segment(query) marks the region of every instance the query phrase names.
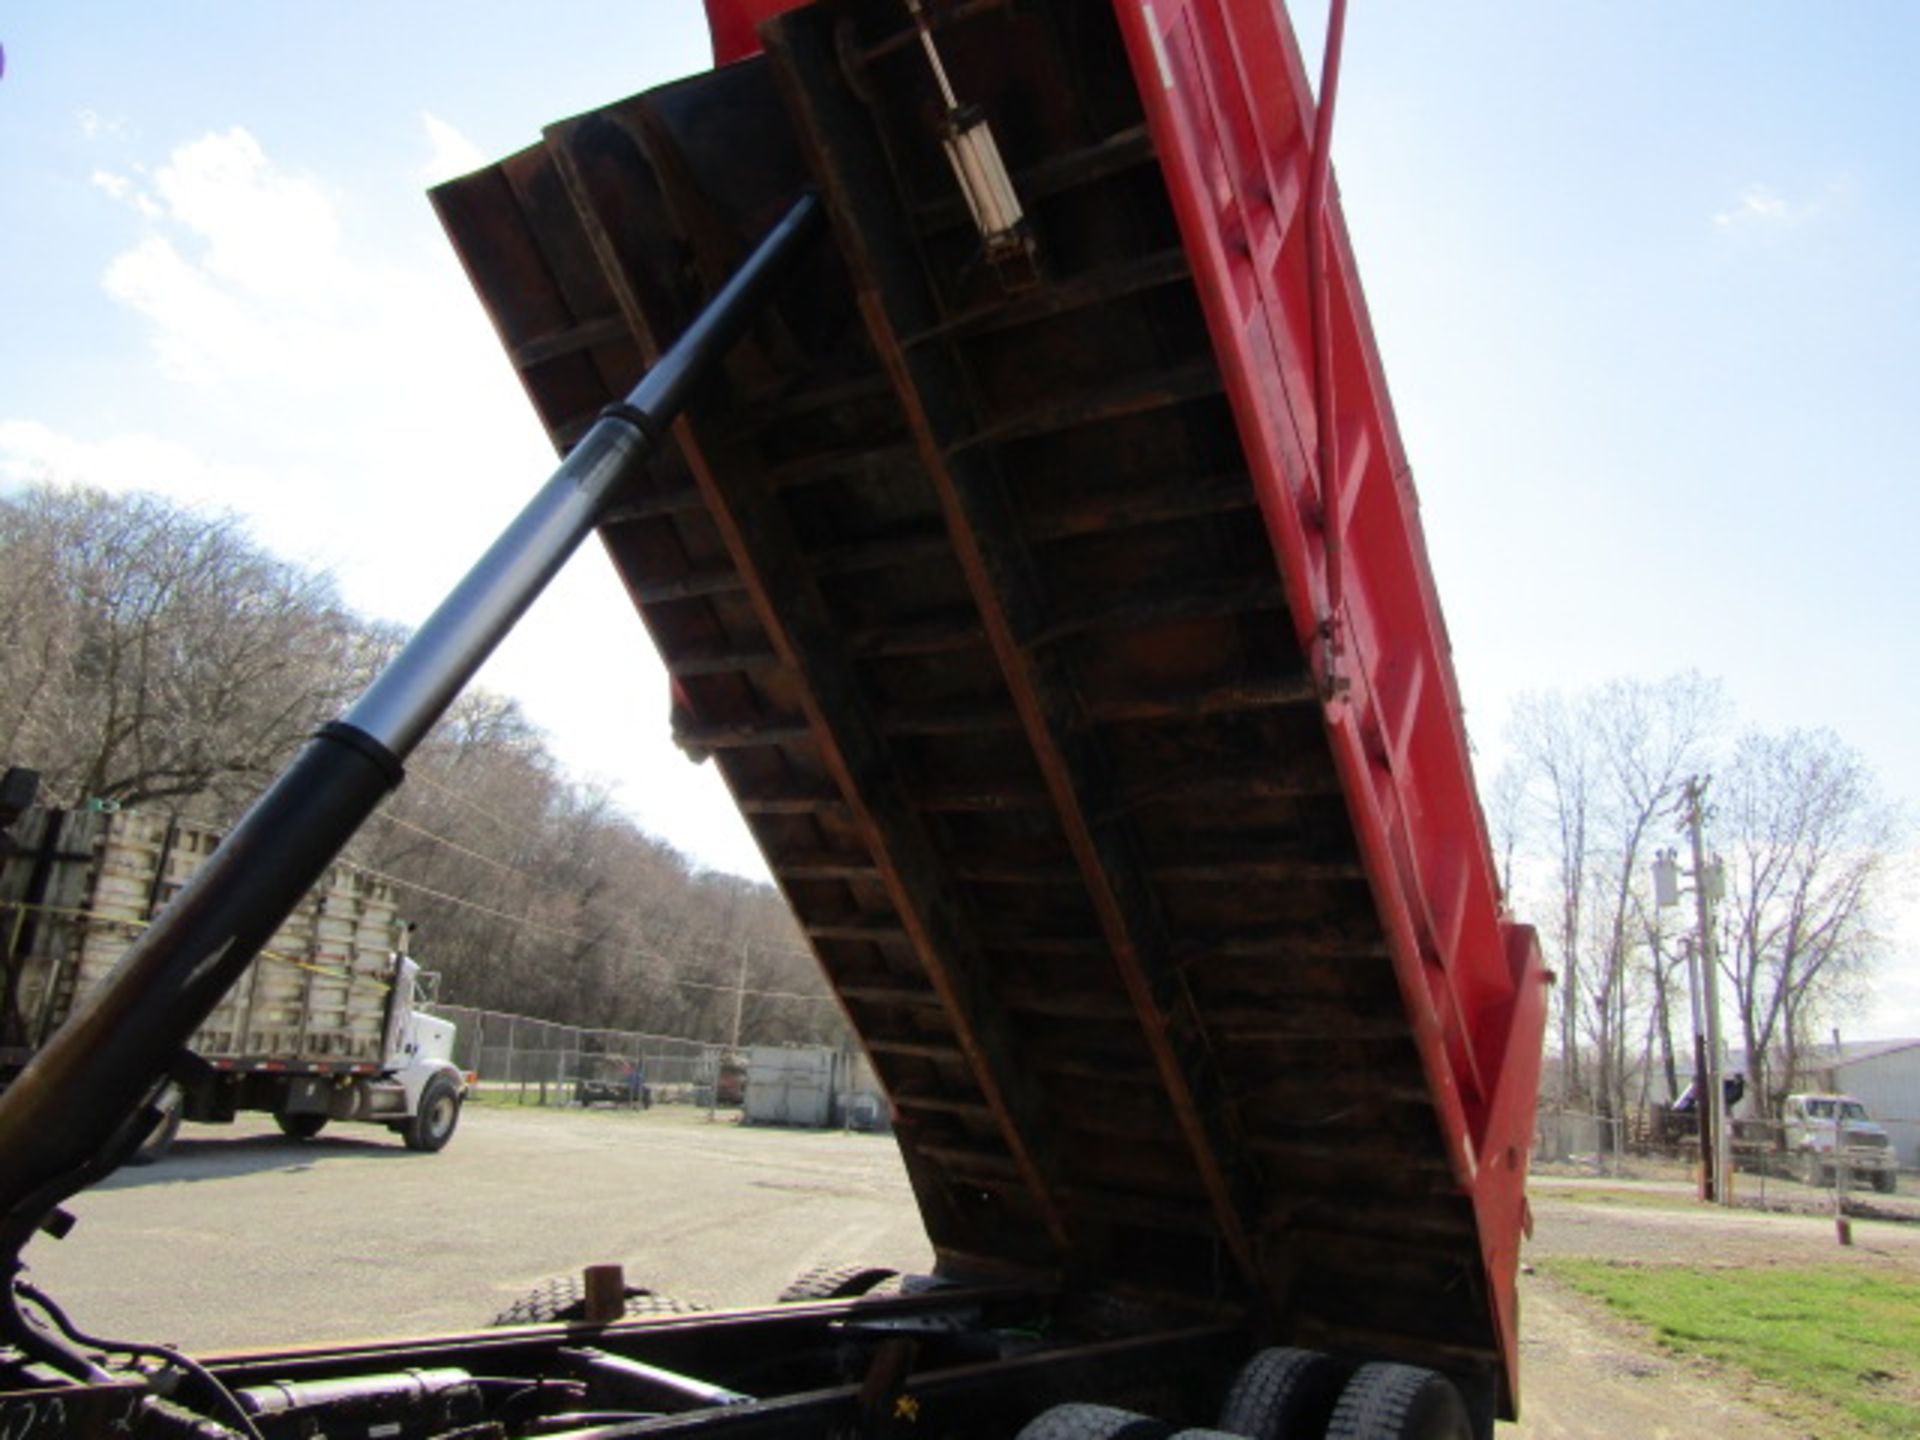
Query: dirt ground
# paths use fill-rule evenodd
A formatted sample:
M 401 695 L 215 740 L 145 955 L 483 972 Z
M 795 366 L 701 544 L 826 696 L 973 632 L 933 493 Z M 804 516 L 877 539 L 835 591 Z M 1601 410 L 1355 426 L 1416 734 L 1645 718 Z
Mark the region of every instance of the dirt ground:
M 1540 1178 L 1530 1188 L 1535 1224 L 1521 1279 L 1523 1422 L 1502 1433 L 1551 1440 L 1596 1436 L 1687 1437 L 1737 1435 L 1743 1440 L 1807 1440 L 1808 1428 L 1779 1419 L 1767 1402 L 1777 1399 L 1747 1377 L 1667 1354 L 1597 1304 L 1551 1279 L 1553 1260 L 1573 1257 L 1750 1268 L 1840 1265 L 1880 1269 L 1912 1280 L 1920 1297 L 1920 1225 L 1893 1220 L 1854 1219 L 1851 1246 L 1840 1246 L 1831 1215 L 1717 1210 L 1696 1205 L 1689 1185 Z M 1791 1203 L 1811 1213 L 1821 1200 L 1810 1192 Z M 1907 1207 L 1882 1205 L 1891 1214 Z
M 1920 1224 L 1903 1219 L 1909 1204 L 1891 1205 L 1876 1196 L 1874 1209 L 1902 1219 L 1852 1218 L 1852 1246 L 1840 1245 L 1830 1207 L 1823 1214 L 1812 1196 L 1795 1212 L 1716 1209 L 1691 1201 L 1691 1192 L 1617 1183 L 1576 1186 L 1548 1178 L 1534 1180 L 1529 1191 L 1537 1225 L 1526 1252 L 1531 1260 L 1562 1256 L 1587 1256 L 1648 1263 L 1799 1267 L 1832 1264 L 1890 1267 L 1920 1281 Z
M 173 1156 L 151 1169 L 125 1171 L 70 1205 L 82 1223 L 67 1241 L 36 1240 L 27 1253 L 36 1278 L 94 1333 L 175 1341 L 199 1352 L 471 1329 L 541 1278 L 606 1259 L 626 1264 L 631 1281 L 713 1307 L 766 1303 L 793 1274 L 816 1263 L 857 1260 L 923 1270 L 931 1260 L 893 1144 L 886 1137 L 744 1128 L 664 1106 L 644 1115 L 471 1106 L 451 1147 L 439 1156 L 411 1155 L 382 1131 L 341 1127 L 306 1145 L 286 1141 L 270 1123 L 187 1128 Z M 1702 1210 L 1685 1184 L 1542 1177 L 1532 1191 L 1536 1224 L 1521 1282 L 1524 1422 L 1501 1430 L 1516 1440 L 1738 1435 L 1744 1440 L 1801 1440 L 1807 1432 L 1772 1417 L 1750 1383 L 1668 1355 L 1551 1278 L 1554 1260 L 1574 1256 L 1737 1265 L 1834 1264 L 1889 1267 L 1920 1282 L 1920 1225 L 1856 1220 L 1852 1248 L 1838 1246 L 1831 1217 Z

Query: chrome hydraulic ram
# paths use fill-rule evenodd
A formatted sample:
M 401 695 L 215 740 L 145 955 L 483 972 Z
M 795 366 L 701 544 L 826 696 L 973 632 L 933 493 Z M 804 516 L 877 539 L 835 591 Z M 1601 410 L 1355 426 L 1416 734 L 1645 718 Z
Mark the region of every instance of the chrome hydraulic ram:
M 126 955 L 108 983 L 55 1035 L 0 1098 L 0 1282 L 10 1282 L 24 1244 L 41 1224 L 57 1219 L 59 1203 L 116 1164 L 157 1119 L 153 1098 L 186 1054 L 187 1042 L 263 945 L 403 774 L 402 763 L 595 525 L 609 499 L 648 464 L 691 395 L 761 313 L 795 256 L 823 226 L 819 201 L 802 197 L 622 403 L 608 406 L 540 491 L 345 715 L 324 727 L 245 815 L 208 863 Z M 19 1334 L 9 1284 L 0 1298 L 0 1328 Z

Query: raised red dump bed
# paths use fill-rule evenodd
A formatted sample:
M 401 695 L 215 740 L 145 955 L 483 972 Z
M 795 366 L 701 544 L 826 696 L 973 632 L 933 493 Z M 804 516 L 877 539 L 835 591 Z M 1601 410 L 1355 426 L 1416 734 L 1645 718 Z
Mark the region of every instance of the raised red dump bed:
M 677 435 L 678 457 L 621 500 L 602 536 L 671 674 L 678 738 L 722 771 L 897 1105 L 900 1146 L 942 1266 L 1251 1316 L 1257 1331 L 1284 1341 L 1432 1365 L 1513 1410 L 1516 1265 L 1547 983 L 1532 934 L 1502 912 L 1413 494 L 1337 204 L 1329 212 L 1335 484 L 1318 475 L 1307 249 L 1313 102 L 1284 12 L 1270 0 L 928 0 L 934 34 L 957 98 L 987 116 L 1028 216 L 1034 284 L 989 261 L 940 145 L 945 106 L 904 0 L 711 0 L 724 67 L 552 126 L 541 144 L 436 192 L 437 206 L 556 445 L 563 451 L 640 373 L 804 186 L 819 190 L 833 233 Z

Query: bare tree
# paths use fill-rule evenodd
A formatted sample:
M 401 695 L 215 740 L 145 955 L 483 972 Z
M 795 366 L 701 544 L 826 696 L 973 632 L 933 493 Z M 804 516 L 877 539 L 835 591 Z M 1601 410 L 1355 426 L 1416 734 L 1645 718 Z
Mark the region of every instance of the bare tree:
M 256 791 L 338 700 L 353 623 L 339 605 L 329 579 L 278 560 L 255 546 L 232 517 L 203 515 L 144 496 L 39 487 L 0 502 L 0 549 L 9 575 L 4 649 L 0 649 L 0 734 L 11 760 L 40 768 L 54 793 L 130 804 L 206 802 L 216 811 Z
M 1515 703 L 1511 727 L 1518 783 L 1507 781 L 1507 787 L 1528 797 L 1525 805 L 1508 804 L 1522 838 L 1518 846 L 1546 856 L 1550 869 L 1547 887 L 1554 898 L 1551 923 L 1545 927 L 1548 951 L 1559 978 L 1553 997 L 1560 1052 L 1563 1099 L 1574 1100 L 1584 1093 L 1580 1041 L 1584 938 L 1583 915 L 1589 869 L 1588 813 L 1596 783 L 1589 738 L 1563 695 L 1524 694 Z
M 90 798 L 188 813 L 219 825 L 235 816 L 319 722 L 339 711 L 401 646 L 403 632 L 347 613 L 325 577 L 278 560 L 255 545 L 233 517 L 204 515 L 156 499 L 42 486 L 0 498 L 0 760 L 41 769 L 51 798 L 67 804 Z M 669 846 L 640 831 L 604 790 L 569 782 L 538 729 L 511 698 L 476 690 L 463 695 L 410 759 L 409 780 L 354 842 L 349 856 L 400 885 L 408 914 L 420 923 L 420 954 L 462 1001 L 598 1028 L 634 1028 L 726 1040 L 738 1002 L 743 1036 L 771 1041 L 845 1038 L 845 1028 L 804 951 L 805 942 L 771 886 L 700 871 Z
M 1669 993 L 1647 949 L 1645 878 L 1658 822 L 1688 771 L 1700 762 L 1723 708 L 1718 686 L 1697 675 L 1685 673 L 1656 682 L 1618 680 L 1569 699 L 1560 695 L 1524 696 L 1516 705 L 1513 732 L 1516 771 L 1524 802 L 1507 802 L 1520 838 L 1507 843 L 1535 856 L 1553 918 L 1546 943 L 1560 977 L 1556 1015 L 1566 1098 L 1584 1100 L 1609 1118 L 1626 1112 L 1634 1065 L 1645 1062 L 1654 1036 L 1671 1033 L 1662 1014 Z
M 1613 681 L 1593 694 L 1589 712 L 1601 761 L 1602 785 L 1598 808 L 1605 828 L 1603 844 L 1596 856 L 1600 895 L 1593 938 L 1598 964 L 1590 967 L 1590 1016 L 1599 1071 L 1596 1086 L 1606 1115 L 1624 1114 L 1632 1065 L 1627 1046 L 1636 1029 L 1631 1012 L 1638 997 L 1664 1008 L 1668 993 L 1650 947 L 1642 948 L 1653 907 L 1646 892 L 1656 833 L 1687 775 L 1701 763 L 1724 707 L 1718 686 L 1693 672 L 1655 682 Z M 1667 1015 L 1657 1012 L 1650 1030 L 1670 1038 L 1671 1028 Z
M 780 898 L 767 885 L 697 870 L 679 853 L 637 829 L 601 788 L 567 783 L 517 702 L 475 691 L 463 697 L 410 762 L 409 779 L 360 837 L 358 857 L 405 887 L 409 912 L 419 923 L 419 953 L 463 1002 L 597 1028 L 646 1030 L 722 1042 L 730 1037 L 736 995 L 742 1001 L 742 1035 L 771 1042 L 845 1038 L 838 1011 L 811 996 L 826 996 L 810 957 L 793 958 L 805 944 Z
M 1714 830 L 1727 862 L 1727 893 L 1720 914 L 1725 933 L 1723 966 L 1734 987 L 1753 1093 L 1773 1109 L 1800 1079 L 1801 1058 L 1821 1018 L 1850 1000 L 1885 944 L 1876 924 L 1876 905 L 1901 828 L 1901 816 L 1878 798 L 1878 787 L 1862 760 L 1829 731 L 1792 731 L 1776 736 L 1748 734 L 1737 745 L 1716 790 Z

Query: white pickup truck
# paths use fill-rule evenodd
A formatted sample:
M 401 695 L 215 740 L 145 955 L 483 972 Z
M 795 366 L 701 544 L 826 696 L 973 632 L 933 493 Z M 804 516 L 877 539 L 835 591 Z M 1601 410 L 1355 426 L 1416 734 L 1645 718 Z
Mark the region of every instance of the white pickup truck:
M 1871 1118 L 1865 1106 L 1854 1097 L 1833 1093 L 1790 1094 L 1783 1105 L 1784 1148 L 1798 1175 L 1809 1184 L 1831 1186 L 1841 1177 L 1835 1172 L 1842 1169 L 1847 1178 L 1868 1180 L 1877 1191 L 1890 1194 L 1896 1186 L 1896 1158 L 1887 1130 Z
M 407 924 L 398 917 L 389 881 L 337 863 L 285 922 L 195 1035 L 168 1095 L 173 1108 L 136 1158 L 154 1160 L 170 1146 L 181 1121 L 227 1122 L 243 1111 L 270 1112 L 291 1138 L 310 1139 L 332 1120 L 384 1123 L 416 1151 L 438 1151 L 453 1135 L 469 1080 L 454 1065 L 455 1026 L 425 1010 L 426 977 L 406 952 Z M 13 822 L 0 845 L 0 1086 L 7 1082 L 104 981 L 131 943 L 218 846 L 219 832 L 193 822 L 131 811 L 31 808 Z

